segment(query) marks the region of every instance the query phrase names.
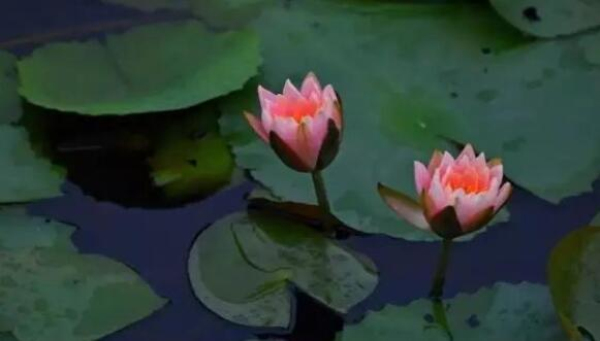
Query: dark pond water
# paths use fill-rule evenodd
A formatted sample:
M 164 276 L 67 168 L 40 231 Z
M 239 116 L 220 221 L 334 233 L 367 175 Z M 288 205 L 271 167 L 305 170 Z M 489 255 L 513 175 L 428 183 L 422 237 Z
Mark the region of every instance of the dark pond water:
M 134 269 L 150 284 L 157 294 L 170 300 L 169 304 L 151 316 L 103 339 L 107 341 L 238 341 L 274 333 L 239 326 L 223 320 L 202 305 L 195 297 L 188 279 L 186 266 L 189 251 L 196 235 L 215 221 L 247 206 L 246 197 L 254 185 L 247 182 L 179 207 L 136 208 L 152 206 L 155 194 L 149 189 L 147 177 L 137 175 L 147 172 L 140 164 L 143 154 L 114 154 L 109 150 L 66 153 L 65 159 L 72 164 L 71 180 L 64 185 L 62 197 L 30 204 L 29 209 L 32 214 L 53 218 L 79 227 L 72 239 L 82 253 L 101 254 L 126 264 Z M 593 192 L 563 200 L 557 205 L 550 204 L 521 189 L 516 189 L 509 205 L 511 216 L 510 222 L 496 225 L 470 242 L 457 244 L 454 250 L 445 294 L 450 297 L 460 292 L 470 293 L 499 281 L 545 283 L 547 259 L 552 248 L 567 233 L 586 224 L 597 212 L 600 205 L 600 181 L 595 181 Z M 38 44 L 49 40 L 90 36 L 103 27 L 126 25 L 129 21 L 142 23 L 185 15 L 162 12 L 147 14 L 114 6 L 106 6 L 96 1 L 56 0 L 50 2 L 41 0 L 5 1 L 0 7 L 0 47 L 21 54 L 27 53 Z M 359 321 L 366 311 L 381 309 L 386 304 L 404 304 L 427 295 L 439 248 L 438 243 L 408 242 L 383 236 L 350 237 L 342 242 L 369 256 L 380 269 L 380 282 L 374 293 L 345 316 L 346 322 Z M 342 327 L 344 319 L 297 291 L 296 296 L 297 317 L 295 325 L 286 339 L 297 341 L 330 341 Z M 102 134 L 99 127 L 120 125 L 124 122 L 107 119 L 98 125 L 66 116 L 58 119 L 64 130 L 83 130 L 75 139 L 61 139 L 58 132 L 54 138 L 56 144 L 110 144 L 114 136 Z M 125 124 L 123 130 L 131 128 Z

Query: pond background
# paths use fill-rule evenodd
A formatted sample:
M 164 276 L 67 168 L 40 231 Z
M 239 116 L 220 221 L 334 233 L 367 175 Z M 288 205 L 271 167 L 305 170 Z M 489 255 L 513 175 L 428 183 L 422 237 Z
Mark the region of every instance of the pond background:
M 83 189 L 77 183 L 92 184 L 103 178 L 95 190 L 113 195 L 121 190 L 108 185 L 112 181 L 118 187 L 123 185 L 122 172 L 125 168 L 119 163 L 124 157 L 91 152 L 73 162 L 88 170 L 94 169 L 103 175 L 69 175 L 78 179 L 65 183 L 62 197 L 32 203 L 28 207 L 32 214 L 56 219 L 79 227 L 72 240 L 82 253 L 102 254 L 130 266 L 161 296 L 170 300 L 166 306 L 149 317 L 102 339 L 113 341 L 140 340 L 155 341 L 237 341 L 274 333 L 236 325 L 222 319 L 203 306 L 194 296 L 187 275 L 188 252 L 197 234 L 213 222 L 247 206 L 246 198 L 255 185 L 244 182 L 194 202 L 186 203 L 180 207 L 145 209 L 125 206 L 92 197 L 93 185 Z M 452 297 L 459 292 L 470 293 L 500 281 L 511 283 L 529 282 L 546 284 L 546 264 L 551 249 L 567 233 L 587 224 L 600 208 L 600 181 L 595 181 L 592 192 L 562 200 L 558 205 L 551 204 L 520 188 L 516 189 L 509 204 L 510 221 L 494 225 L 488 231 L 469 242 L 456 245 L 452 258 L 446 289 L 446 297 Z M 95 36 L 103 31 L 81 34 L 79 30 L 95 32 L 95 27 L 108 27 L 128 22 L 150 23 L 180 16 L 169 12 L 144 13 L 95 1 L 57 0 L 51 1 L 8 1 L 2 4 L 0 14 L 0 47 L 21 55 L 28 53 L 39 44 L 51 41 Z M 427 295 L 440 244 L 427 242 L 409 242 L 380 235 L 350 237 L 343 242 L 370 257 L 377 265 L 380 272 L 379 285 L 372 295 L 353 309 L 345 319 L 349 322 L 358 322 L 367 311 L 378 310 L 387 304 L 404 304 Z M 297 311 L 296 322 L 289 336 L 282 330 L 285 339 L 303 341 L 330 341 L 342 327 L 343 320 L 302 293 L 297 293 Z M 121 196 L 133 201 L 144 197 L 143 185 L 132 184 Z M 132 176 L 141 170 L 129 169 Z

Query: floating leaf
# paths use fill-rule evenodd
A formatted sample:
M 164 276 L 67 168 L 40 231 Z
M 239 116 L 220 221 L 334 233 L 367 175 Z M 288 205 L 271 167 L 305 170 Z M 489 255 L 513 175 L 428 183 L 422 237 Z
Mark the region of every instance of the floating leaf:
M 491 0 L 491 4 L 495 7 L 499 14 L 516 27 L 525 32 L 540 37 L 547 38 L 576 33 L 600 25 L 600 1 L 596 0 Z
M 18 93 L 18 84 L 16 68 L 16 58 L 12 55 L 4 51 L 0 51 L 0 124 L 16 123 L 20 118 L 22 113 L 21 102 Z
M 241 88 L 245 81 L 256 74 L 260 61 L 257 36 L 249 31 L 218 33 L 208 32 L 198 21 L 162 23 L 138 27 L 119 35 L 108 35 L 103 41 L 91 40 L 86 42 L 54 43 L 41 47 L 18 64 L 22 82 L 21 93 L 31 102 L 37 105 L 54 109 L 92 115 L 144 113 L 186 108 Z
M 377 181 L 407 193 L 414 193 L 413 160 L 429 160 L 433 148 L 451 149 L 439 139 L 444 136 L 463 143 L 469 142 L 490 157 L 502 157 L 509 178 L 545 199 L 556 202 L 565 197 L 589 191 L 600 170 L 600 136 L 596 131 L 600 123 L 600 101 L 595 89 L 600 88 L 600 68 L 583 59 L 585 50 L 593 57 L 592 38 L 576 37 L 569 40 L 532 42 L 504 22 L 488 7 L 474 4 L 416 5 L 355 2 L 351 5 L 310 1 L 268 10 L 254 23 L 261 38 L 264 62 L 261 84 L 272 89 L 280 89 L 286 76 L 298 81 L 310 70 L 315 71 L 323 82 L 334 84 L 344 102 L 346 129 L 339 156 L 324 174 L 334 214 L 346 224 L 365 232 L 384 233 L 412 240 L 431 240 L 431 236 L 400 221 L 382 204 L 374 189 Z M 308 203 L 315 201 L 309 177 L 291 172 L 252 133 L 240 116 L 243 109 L 258 112 L 255 88 L 249 87 L 221 105 L 226 113 L 221 121 L 222 133 L 231 142 L 238 166 L 250 170 L 253 177 L 283 200 Z
M 189 5 L 188 2 L 190 0 L 101 0 L 106 3 L 120 5 L 148 12 L 164 9 L 177 10 L 187 9 Z
M 210 25 L 222 28 L 240 27 L 257 17 L 264 8 L 270 4 L 276 2 L 273 0 L 189 0 L 192 11 L 195 15 L 201 18 Z
M 600 32 L 596 32 L 585 35 L 578 40 L 580 48 L 582 48 L 585 61 L 586 62 L 596 67 L 600 66 Z
M 485 288 L 472 295 L 461 294 L 445 303 L 446 314 L 451 332 L 457 341 L 563 341 L 564 337 L 552 308 L 547 287 L 525 283 L 518 285 L 499 283 L 492 288 Z M 369 314 L 360 324 L 347 326 L 341 334 L 340 341 L 393 341 L 400 340 L 423 341 L 451 341 L 449 337 L 438 324 L 434 322 L 432 311 L 432 301 L 424 299 L 413 302 L 406 307 L 388 306 L 380 311 Z
M 14 337 L 12 333 L 10 333 L 0 332 L 0 341 L 19 341 Z
M 10 331 L 19 341 L 45 341 L 49 340 L 78 341 L 96 340 L 147 316 L 161 307 L 165 303 L 132 270 L 123 265 L 103 257 L 91 255 L 79 255 L 69 240 L 73 229 L 62 224 L 40 218 L 30 217 L 17 210 L 0 210 L 0 331 Z
M 440 140 L 440 136 L 462 136 L 468 127 L 461 113 L 448 108 L 444 98 L 452 99 L 447 89 L 443 100 L 428 92 L 430 88 L 439 88 L 443 75 L 475 63 L 481 63 L 488 57 L 481 52 L 482 46 L 499 50 L 521 42 L 521 36 L 497 18 L 496 14 L 481 6 L 437 5 L 418 6 L 410 5 L 357 3 L 352 6 L 309 1 L 266 11 L 255 23 L 262 40 L 265 62 L 261 81 L 267 88 L 280 89 L 286 76 L 298 81 L 309 71 L 314 70 L 323 82 L 333 84 L 343 99 L 346 130 L 339 155 L 330 167 L 325 170 L 324 176 L 334 214 L 349 226 L 370 233 L 384 233 L 412 240 L 435 240 L 434 235 L 415 228 L 397 218 L 383 203 L 376 190 L 377 183 L 381 182 L 407 193 L 415 193 L 412 173 L 414 160 L 428 160 L 434 148 L 453 149 Z M 272 191 L 275 196 L 287 201 L 310 203 L 315 201 L 310 177 L 289 171 L 252 132 L 240 116 L 243 109 L 258 112 L 256 88 L 250 85 L 247 90 L 230 97 L 222 106 L 226 113 L 221 121 L 222 134 L 231 142 L 238 166 L 251 170 L 253 177 Z M 422 32 L 418 37 L 412 32 Z
M 596 215 L 592 220 L 589 225 L 592 226 L 600 226 L 600 213 Z
M 160 9 L 179 10 L 184 10 L 189 11 L 211 27 L 226 28 L 233 28 L 243 26 L 256 17 L 267 4 L 275 2 L 274 0 L 102 0 L 105 2 L 124 6 L 148 12 L 155 11 Z
M 175 122 L 164 133 L 160 139 L 158 148 L 149 163 L 153 170 L 152 177 L 156 185 L 162 187 L 167 197 L 186 197 L 213 192 L 230 183 L 234 174 L 234 161 L 226 141 L 218 135 L 217 130 L 216 116 L 209 112 L 199 112 Z
M 548 266 L 549 282 L 553 300 L 564 327 L 572 340 L 583 340 L 579 334 L 578 329 L 582 328 L 596 340 L 600 338 L 600 328 L 598 324 L 598 316 L 600 316 L 600 226 L 588 226 L 571 233 L 556 246 L 552 252 Z
M 600 169 L 600 138 L 596 127 L 600 126 L 600 102 L 595 88 L 600 85 L 600 68 L 593 66 L 582 58 L 584 45 L 591 43 L 574 37 L 572 40 L 551 41 L 532 44 L 494 56 L 486 65 L 466 68 L 453 76 L 447 84 L 459 89 L 461 95 L 452 104 L 453 108 L 464 112 L 472 128 L 469 133 L 456 138 L 463 141 L 470 141 L 490 155 L 497 155 L 502 158 L 508 177 L 543 198 L 556 203 L 565 197 L 592 190 L 591 184 L 598 176 Z M 576 118 L 567 119 L 575 112 Z
M 366 264 L 363 259 L 307 227 L 296 222 L 262 214 L 237 213 L 219 221 L 200 234 L 191 251 L 189 261 L 189 274 L 196 296 L 208 307 L 221 316 L 233 322 L 256 327 L 288 327 L 291 322 L 293 297 L 287 286 L 291 284 L 339 313 L 343 313 L 369 295 L 377 285 L 377 275 L 372 264 Z
M 0 203 L 15 203 L 53 197 L 61 195 L 60 188 L 63 182 L 63 172 L 49 162 L 36 155 L 31 146 L 25 129 L 11 126 L 0 125 L 0 176 L 3 180 L 3 184 L 0 188 Z

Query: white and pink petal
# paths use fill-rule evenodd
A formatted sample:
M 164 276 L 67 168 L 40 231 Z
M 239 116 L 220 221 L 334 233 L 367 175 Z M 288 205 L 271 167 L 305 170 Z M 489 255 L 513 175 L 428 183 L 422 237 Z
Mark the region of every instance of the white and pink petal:
M 508 182 L 504 184 L 500 190 L 498 195 L 495 199 L 494 206 L 495 211 L 497 211 L 505 204 L 509 197 L 512 191 L 512 185 Z
M 259 137 L 264 141 L 268 143 L 269 142 L 268 133 L 264 128 L 261 121 L 255 116 L 248 112 L 243 112 L 244 116 L 248 122 L 249 124 Z
M 310 72 L 305 78 L 302 84 L 300 91 L 304 98 L 309 99 L 314 97 L 320 100 L 322 91 L 321 86 L 316 76 L 313 72 Z
M 378 184 L 378 190 L 379 194 L 389 207 L 399 216 L 414 226 L 424 230 L 431 230 L 425 216 L 423 210 L 418 203 L 409 197 L 403 194 L 381 184 Z
M 421 194 L 423 190 L 427 190 L 429 188 L 431 180 L 431 175 L 426 167 L 421 162 L 415 161 L 414 164 L 414 168 L 415 182 L 416 190 L 419 195 Z

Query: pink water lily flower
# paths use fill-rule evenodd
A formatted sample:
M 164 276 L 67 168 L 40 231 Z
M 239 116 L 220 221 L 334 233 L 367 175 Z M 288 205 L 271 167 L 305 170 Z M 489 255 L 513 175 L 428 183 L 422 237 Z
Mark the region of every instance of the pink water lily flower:
M 400 216 L 416 227 L 432 231 L 444 238 L 453 238 L 476 230 L 488 223 L 507 201 L 512 191 L 511 183 L 503 182 L 503 166 L 499 158 L 487 162 L 483 153 L 476 157 L 472 146 L 468 144 L 455 160 L 449 153 L 435 152 L 428 166 L 416 161 L 414 165 L 416 190 L 420 197 L 420 203 L 416 202 L 407 196 L 380 184 L 378 189 L 380 194 L 387 204 Z
M 305 78 L 299 91 L 288 79 L 281 94 L 274 94 L 259 85 L 258 91 L 262 112 L 260 120 L 255 116 L 247 112 L 244 113 L 247 120 L 259 137 L 271 146 L 284 163 L 295 170 L 303 172 L 314 172 L 322 169 L 331 163 L 337 153 L 341 137 L 343 126 L 342 107 L 337 95 L 331 85 L 322 88 L 316 76 L 311 72 Z

